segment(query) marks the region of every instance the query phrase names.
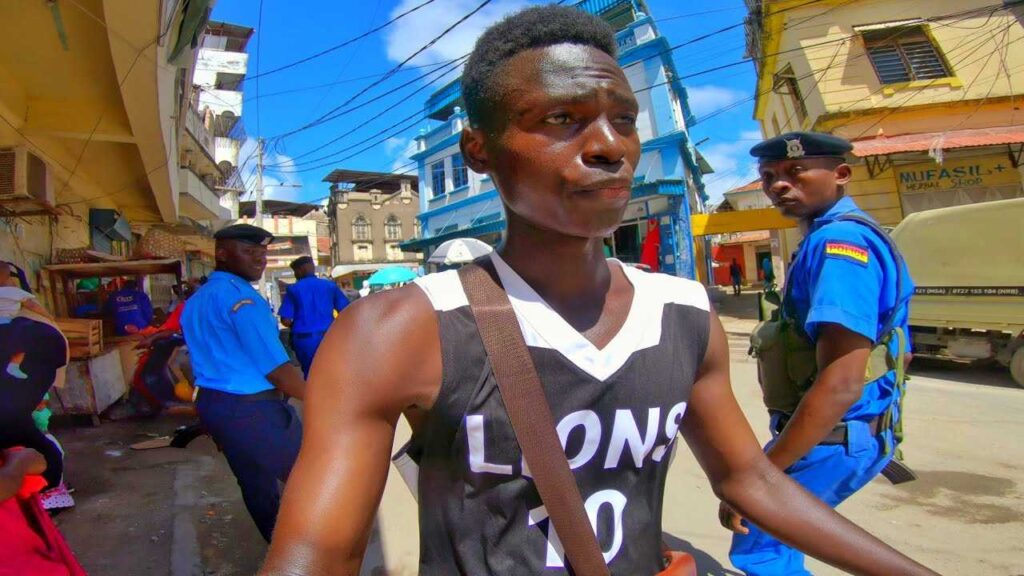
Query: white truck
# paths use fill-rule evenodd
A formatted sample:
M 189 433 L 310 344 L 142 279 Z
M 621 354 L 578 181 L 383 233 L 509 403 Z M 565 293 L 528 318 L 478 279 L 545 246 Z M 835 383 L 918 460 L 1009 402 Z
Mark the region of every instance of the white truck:
M 916 355 L 974 361 L 993 360 L 1008 367 L 1015 382 L 1024 388 L 1024 198 L 932 210 L 911 214 L 890 233 L 905 258 L 916 286 L 909 322 Z

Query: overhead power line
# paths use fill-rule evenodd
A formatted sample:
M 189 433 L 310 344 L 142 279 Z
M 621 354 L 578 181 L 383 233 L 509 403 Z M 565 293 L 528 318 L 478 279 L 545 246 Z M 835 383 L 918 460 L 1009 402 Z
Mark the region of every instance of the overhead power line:
M 250 77 L 248 79 L 253 79 L 277 73 L 300 65 L 322 57 L 350 45 L 387 27 L 399 20 L 436 1 L 437 0 L 425 0 L 425 1 L 398 15 L 383 24 L 353 38 L 347 40 L 311 55 L 295 61 Z
M 414 52 L 379 79 L 371 83 L 342 103 L 315 120 L 301 127 L 280 135 L 279 137 L 283 138 L 319 125 L 329 116 L 348 105 L 376 86 L 384 82 L 411 60 L 430 48 L 453 30 L 491 3 L 494 0 L 484 0 L 472 10 L 453 23 L 440 33 Z M 314 152 L 320 148 L 307 151 L 304 156 Z

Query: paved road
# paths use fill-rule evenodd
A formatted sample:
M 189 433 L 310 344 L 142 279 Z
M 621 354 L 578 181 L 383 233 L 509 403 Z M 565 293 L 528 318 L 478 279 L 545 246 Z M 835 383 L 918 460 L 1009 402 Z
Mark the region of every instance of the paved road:
M 1024 390 L 1014 387 L 1006 372 L 940 365 L 915 369 L 908 397 L 905 454 L 922 479 L 898 488 L 877 480 L 839 510 L 881 537 L 946 574 L 979 575 L 1024 575 Z M 221 576 L 253 574 L 266 549 L 242 506 L 234 479 L 208 439 L 200 439 L 186 450 L 165 449 L 133 453 L 126 446 L 150 433 L 171 431 L 178 422 L 166 419 L 139 423 L 107 423 L 100 427 L 57 431 L 69 452 L 68 477 L 77 489 L 78 508 L 60 515 L 57 521 L 92 576 L 214 574 Z M 672 544 L 695 553 L 703 575 L 736 574 L 727 561 L 728 534 L 716 524 L 717 504 L 701 471 L 684 445 L 680 447 L 670 472 L 663 524 Z M 364 575 L 415 575 L 417 541 L 415 505 L 397 474 L 392 474 L 381 507 L 378 532 L 373 539 Z M 723 319 L 731 337 L 733 384 L 742 407 L 763 440 L 768 420 L 761 407 L 753 362 L 745 358 L 744 330 L 749 330 L 750 302 L 745 298 L 722 304 L 720 310 L 737 315 Z M 838 574 L 836 570 L 811 562 L 815 574 Z M 409 432 L 402 430 L 398 443 Z

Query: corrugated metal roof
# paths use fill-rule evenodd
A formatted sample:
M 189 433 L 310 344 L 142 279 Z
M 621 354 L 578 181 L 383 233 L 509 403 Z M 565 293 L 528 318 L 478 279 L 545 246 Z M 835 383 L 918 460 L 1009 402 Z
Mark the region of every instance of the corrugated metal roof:
M 906 152 L 925 152 L 934 148 L 951 149 L 1024 143 L 1024 125 L 993 128 L 971 129 L 903 135 L 890 137 L 882 136 L 853 141 L 853 154 L 858 157 L 876 156 Z
M 760 191 L 762 187 L 760 178 L 759 178 L 744 185 L 730 190 L 726 192 L 726 194 L 733 193 L 753 191 Z

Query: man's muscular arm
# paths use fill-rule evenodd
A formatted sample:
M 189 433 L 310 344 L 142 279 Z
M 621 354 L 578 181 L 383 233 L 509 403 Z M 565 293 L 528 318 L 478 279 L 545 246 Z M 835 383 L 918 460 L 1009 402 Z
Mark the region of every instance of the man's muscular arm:
M 682 423 L 683 434 L 707 475 L 717 496 L 776 537 L 827 563 L 854 574 L 885 576 L 934 575 L 935 573 L 901 554 L 847 520 L 798 485 L 765 457 L 731 390 L 729 376 L 728 349 L 725 333 L 716 315 L 712 313 L 709 345 Z
M 770 460 L 781 470 L 785 470 L 805 455 L 826 437 L 863 393 L 865 372 L 872 344 L 868 339 L 837 324 L 827 323 L 822 325 L 816 347 L 817 365 L 821 368 L 814 383 L 802 399 L 797 409 L 784 430 L 767 453 Z
M 441 355 L 436 316 L 425 295 L 414 285 L 358 300 L 339 315 L 325 338 L 312 365 L 304 407 L 304 437 L 300 454 L 288 482 L 269 554 L 261 575 L 357 575 L 387 476 L 396 423 L 403 410 L 412 407 L 429 409 L 438 391 L 441 378 Z

